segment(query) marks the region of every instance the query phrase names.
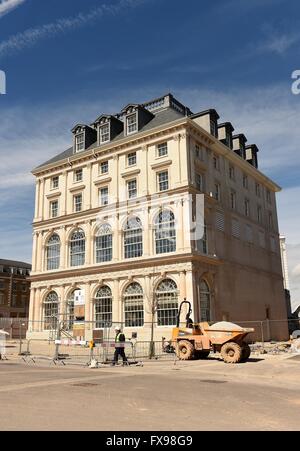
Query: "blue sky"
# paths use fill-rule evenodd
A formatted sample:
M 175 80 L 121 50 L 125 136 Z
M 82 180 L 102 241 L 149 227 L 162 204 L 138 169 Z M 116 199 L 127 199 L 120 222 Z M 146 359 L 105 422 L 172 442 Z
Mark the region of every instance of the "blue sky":
M 7 95 L 0 96 L 0 206 L 3 213 L 0 220 L 0 257 L 31 260 L 31 222 L 33 214 L 34 181 L 29 172 L 33 167 L 69 146 L 71 139 L 70 129 L 76 122 L 90 122 L 103 112 L 115 112 L 130 101 L 142 102 L 170 91 L 194 111 L 215 107 L 223 120 L 232 120 L 237 132 L 244 132 L 250 141 L 259 144 L 260 168 L 284 188 L 278 199 L 281 232 L 287 236 L 293 297 L 300 301 L 300 215 L 299 211 L 300 179 L 299 127 L 300 97 L 291 93 L 291 73 L 300 67 L 300 6 L 298 0 L 214 0 L 190 0 L 186 2 L 174 0 L 0 0 L 0 69 L 5 71 L 7 76 Z

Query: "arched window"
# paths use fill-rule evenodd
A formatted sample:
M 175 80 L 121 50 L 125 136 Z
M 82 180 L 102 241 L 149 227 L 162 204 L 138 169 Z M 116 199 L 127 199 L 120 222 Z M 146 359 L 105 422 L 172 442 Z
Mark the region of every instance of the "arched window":
M 78 230 L 72 234 L 70 242 L 70 263 L 72 267 L 84 265 L 85 261 L 85 235 L 83 231 L 82 230 Z
M 112 230 L 110 225 L 108 224 L 102 224 L 98 229 L 95 241 L 96 263 L 106 262 L 112 260 Z
M 209 322 L 211 320 L 210 311 L 210 297 L 211 299 L 210 289 L 207 283 L 203 278 L 200 283 L 200 303 L 201 321 L 205 321 Z
M 56 292 L 52 291 L 47 296 L 44 303 L 44 330 L 56 330 L 57 328 L 58 323 L 59 305 L 59 301 L 58 296 Z
M 157 322 L 158 326 L 165 326 L 176 325 L 176 322 L 178 310 L 178 291 L 176 283 L 170 279 L 164 279 L 158 286 L 156 291 L 157 311 Z
M 138 283 L 134 282 L 129 285 L 126 289 L 124 295 L 124 302 L 125 324 L 126 327 L 140 327 L 144 325 L 144 299 L 142 287 Z
M 112 294 L 111 289 L 107 286 L 102 286 L 97 292 L 95 299 L 95 323 L 96 328 L 103 328 L 112 326 Z
M 173 212 L 169 210 L 162 210 L 158 215 L 155 221 L 155 237 L 156 253 L 159 254 L 171 252 L 176 252 L 176 241 L 175 218 Z
M 129 258 L 141 257 L 143 254 L 143 233 L 141 221 L 138 217 L 133 217 L 128 220 L 124 229 L 124 255 L 126 259 Z
M 52 270 L 59 269 L 60 265 L 60 244 L 61 246 L 60 238 L 57 234 L 53 234 L 50 238 L 47 243 L 46 250 L 47 270 Z

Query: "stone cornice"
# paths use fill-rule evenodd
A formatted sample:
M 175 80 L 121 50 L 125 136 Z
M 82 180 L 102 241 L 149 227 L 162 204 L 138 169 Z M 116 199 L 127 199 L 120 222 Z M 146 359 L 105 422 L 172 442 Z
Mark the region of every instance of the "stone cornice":
M 168 255 L 158 257 L 157 255 L 150 258 L 142 258 L 134 260 L 122 260 L 121 262 L 89 266 L 90 267 L 73 268 L 69 270 L 59 271 L 48 273 L 48 272 L 32 275 L 29 280 L 33 283 L 38 282 L 53 281 L 69 278 L 73 278 L 80 279 L 84 277 L 91 278 L 95 277 L 95 280 L 99 280 L 99 275 L 101 272 L 101 278 L 108 278 L 104 275 L 108 275 L 113 272 L 124 272 L 124 276 L 128 274 L 132 271 L 137 271 L 133 274 L 139 274 L 143 270 L 155 272 L 156 268 L 166 265 L 168 267 L 170 266 L 174 271 L 178 271 L 179 265 L 184 264 L 182 269 L 189 269 L 185 266 L 195 262 L 201 262 L 215 266 L 217 266 L 223 263 L 221 260 L 216 257 L 205 255 L 195 254 L 189 252 L 185 253 Z

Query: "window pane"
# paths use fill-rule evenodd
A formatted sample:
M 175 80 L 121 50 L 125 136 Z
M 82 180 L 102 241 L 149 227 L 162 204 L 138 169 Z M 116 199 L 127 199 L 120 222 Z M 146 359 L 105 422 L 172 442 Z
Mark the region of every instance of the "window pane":
M 176 252 L 176 240 L 175 219 L 174 215 L 170 210 L 165 210 L 160 212 L 156 220 L 155 225 L 155 233 L 156 253 L 159 254 L 170 252 Z
M 170 279 L 166 279 L 160 283 L 156 291 L 157 307 L 157 322 L 158 326 L 165 326 L 176 325 L 177 316 L 178 310 L 178 291 L 176 283 Z
M 143 232 L 141 224 L 139 218 L 131 218 L 127 223 L 125 228 L 124 235 L 124 254 L 125 258 L 132 258 L 141 257 L 143 254 Z
M 83 231 L 77 231 L 72 235 L 70 245 L 70 258 L 71 262 L 70 262 L 72 267 L 84 265 L 85 261 L 85 235 Z
M 47 270 L 52 270 L 59 269 L 60 263 L 60 240 L 59 236 L 55 234 L 49 240 L 47 246 Z
M 103 285 L 98 291 L 96 295 L 95 304 L 95 327 L 99 328 L 112 327 L 112 293 L 109 287 Z
M 141 287 L 138 283 L 131 283 L 127 288 L 124 295 L 124 305 L 125 323 L 125 327 L 142 327 L 144 324 L 144 306 L 143 291 Z

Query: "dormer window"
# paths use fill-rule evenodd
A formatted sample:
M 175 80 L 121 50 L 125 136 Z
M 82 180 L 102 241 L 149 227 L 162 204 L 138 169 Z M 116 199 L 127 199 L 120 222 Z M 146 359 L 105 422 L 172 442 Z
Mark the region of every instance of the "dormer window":
M 132 114 L 126 118 L 127 130 L 127 134 L 129 134 L 133 133 L 137 131 L 137 116 L 135 112 L 134 114 Z
M 82 133 L 75 136 L 75 150 L 76 152 L 80 152 L 80 151 L 84 150 L 84 133 Z
M 102 144 L 110 141 L 110 131 L 109 124 L 105 124 L 99 127 L 99 136 L 100 144 Z

